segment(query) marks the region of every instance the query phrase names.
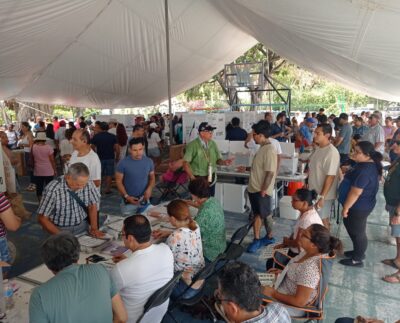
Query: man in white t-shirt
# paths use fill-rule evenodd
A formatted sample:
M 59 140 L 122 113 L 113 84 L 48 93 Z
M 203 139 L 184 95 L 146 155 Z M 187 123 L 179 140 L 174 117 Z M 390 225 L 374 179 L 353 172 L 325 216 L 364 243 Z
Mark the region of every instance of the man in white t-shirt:
M 155 244 L 151 244 L 151 227 L 147 218 L 139 214 L 127 217 L 124 221 L 122 235 L 125 246 L 133 252 L 129 256 L 121 255 L 114 257 L 113 260 L 117 263 L 111 273 L 112 278 L 122 298 L 128 313 L 128 322 L 135 323 L 143 312 L 144 305 L 152 294 L 157 290 L 162 287 L 173 277 L 174 272 L 174 262 L 173 255 L 169 247 L 165 243 Z M 147 313 L 141 321 L 142 323 L 149 322 L 160 322 L 167 311 L 169 300 L 168 300 Z
M 329 221 L 331 209 L 336 199 L 336 193 L 339 175 L 340 155 L 336 147 L 329 142 L 332 135 L 332 127 L 328 124 L 319 124 L 314 133 L 314 137 L 313 141 L 318 146 L 310 157 L 309 166 L 308 186 L 310 190 L 315 190 L 318 194 L 316 207 L 325 227 L 330 228 L 330 221 Z
M 101 181 L 101 164 L 98 156 L 92 149 L 90 145 L 90 135 L 86 130 L 82 129 L 78 129 L 74 131 L 71 141 L 74 149 L 69 164 L 71 165 L 75 163 L 80 162 L 84 164 L 88 167 L 89 171 L 89 179 L 92 180 L 97 188 L 100 189 Z
M 116 128 L 118 124 L 118 121 L 116 119 L 112 118 L 113 119 L 110 119 L 108 124 L 109 126 L 108 132 L 112 134 L 116 135 Z

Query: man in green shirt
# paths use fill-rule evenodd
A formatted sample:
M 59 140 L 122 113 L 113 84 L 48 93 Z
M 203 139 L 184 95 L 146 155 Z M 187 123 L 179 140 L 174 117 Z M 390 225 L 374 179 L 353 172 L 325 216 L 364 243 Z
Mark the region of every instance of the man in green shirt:
M 73 323 L 78 322 L 93 323 L 126 322 L 128 318 L 123 302 L 106 268 L 100 264 L 78 265 L 80 246 L 76 237 L 69 233 L 63 232 L 52 236 L 45 241 L 42 247 L 42 256 L 46 266 L 56 275 L 47 282 L 35 288 L 32 293 L 29 305 L 29 311 L 30 323 Z
M 212 139 L 213 132 L 216 128 L 211 126 L 206 122 L 202 122 L 199 126 L 198 130 L 199 134 L 198 138 L 187 144 L 184 157 L 184 162 L 183 166 L 185 171 L 191 180 L 201 177 L 205 179 L 209 182 L 210 196 L 215 196 L 216 171 L 216 165 L 230 165 L 233 161 L 230 159 L 224 161 L 216 144 Z

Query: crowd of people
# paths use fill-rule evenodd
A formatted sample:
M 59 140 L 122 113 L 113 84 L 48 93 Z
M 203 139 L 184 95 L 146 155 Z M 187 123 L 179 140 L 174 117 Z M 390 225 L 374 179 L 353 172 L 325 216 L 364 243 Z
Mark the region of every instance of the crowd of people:
M 182 119 L 174 116 L 169 127 L 169 118 L 158 113 L 147 120 L 137 118 L 130 135 L 123 124 L 114 119 L 104 122 L 80 117 L 74 123 L 55 117 L 51 120 L 36 119 L 22 122 L 17 132 L 12 124 L 0 133 L 4 162 L 11 170 L 16 164 L 12 154 L 13 149 L 23 149 L 26 168 L 31 182 L 26 189 L 36 193 L 39 203 L 37 218 L 43 229 L 51 235 L 42 246 L 42 257 L 47 267 L 55 274 L 54 278 L 34 290 L 30 302 L 30 322 L 137 322 L 148 298 L 171 279 L 176 272 L 182 272 L 182 276 L 172 292 L 171 298 L 192 298 L 202 289 L 204 281 L 194 279 L 202 269 L 223 254 L 227 247 L 224 211 L 219 201 L 214 197 L 218 166 L 230 166 L 233 158 L 224 159 L 213 137 L 214 127 L 206 122 L 199 123 L 197 137 L 186 144 L 183 157 L 179 161 L 180 171 L 187 176 L 191 200 L 175 199 L 166 206 L 172 230 L 152 230 L 148 219 L 142 214 L 149 204 L 157 181 L 156 171 L 160 163 L 167 133 L 175 138 L 175 143 L 182 143 Z M 219 272 L 215 297 L 217 310 L 231 322 L 290 322 L 290 316 L 304 316 L 303 308 L 315 300 L 321 279 L 320 259 L 342 253 L 342 242 L 330 234 L 330 220 L 336 201 L 341 204 L 343 221 L 354 247 L 344 252 L 345 257 L 339 261 L 344 266 L 363 267 L 368 243 L 366 226 L 368 217 L 374 210 L 380 182 L 384 181 L 384 194 L 392 232 L 397 244 L 396 258 L 381 260 L 385 264 L 394 268 L 396 272 L 382 278 L 388 283 L 400 283 L 400 145 L 400 119 L 385 118 L 385 126 L 378 110 L 372 114 L 327 116 L 322 109 L 317 113 L 308 113 L 302 122 L 287 117 L 284 111 L 275 116 L 268 111 L 262 120 L 253 125 L 250 134 L 241 128 L 239 118 L 233 118 L 226 130 L 226 140 L 242 141 L 253 154 L 251 166 L 238 166 L 236 172 L 249 172 L 247 190 L 252 212 L 253 239 L 246 251 L 254 254 L 262 247 L 276 242 L 272 217 L 273 192 L 280 165 L 282 153 L 279 142 L 294 142 L 299 152 L 312 151 L 303 162 L 307 164 L 307 184 L 292 195 L 292 207 L 300 214 L 293 227 L 293 233 L 274 248 L 289 247 L 287 262 L 278 262 L 273 259 L 267 260 L 267 269 L 277 277 L 274 287 L 262 287 L 256 273 L 250 266 L 240 262 L 234 262 L 224 266 Z M 99 239 L 104 236 L 99 223 L 100 197 L 112 193 L 113 177 L 120 200 L 120 214 L 125 217 L 121 234 L 124 245 L 132 253 L 117 255 L 113 259 L 116 264 L 110 274 L 100 264 L 78 265 L 79 243 L 74 236 L 86 232 Z M 0 196 L 0 260 L 10 261 L 5 230 L 17 230 L 22 223 L 3 192 Z M 159 322 L 167 311 L 168 301 L 146 316 L 147 322 Z M 261 307 L 261 293 L 274 299 L 273 303 Z M 392 161 L 384 179 L 382 159 Z M 197 207 L 197 216 L 192 218 L 190 207 Z M 266 236 L 261 236 L 263 225 Z

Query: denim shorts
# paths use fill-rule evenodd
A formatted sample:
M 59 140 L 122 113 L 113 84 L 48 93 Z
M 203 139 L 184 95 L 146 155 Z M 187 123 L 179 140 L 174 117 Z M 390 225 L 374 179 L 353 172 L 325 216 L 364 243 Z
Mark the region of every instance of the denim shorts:
M 140 206 L 128 203 L 129 204 L 125 203 L 124 199 L 121 199 L 120 205 L 121 213 L 123 217 L 126 217 L 137 214 L 137 212 Z
M 386 205 L 386 209 L 389 213 L 389 222 L 391 229 L 391 236 L 394 237 L 399 238 L 400 236 L 400 224 L 396 225 L 390 224 L 390 222 L 392 218 L 395 215 L 396 207 L 388 205 Z
M 101 170 L 102 176 L 114 176 L 115 172 L 115 164 L 114 159 L 110 159 L 106 160 L 101 160 Z
M 11 264 L 11 257 L 7 241 L 6 237 L 1 237 L 0 240 L 0 260 L 8 263 Z M 10 267 L 3 267 L 2 269 L 3 273 L 9 272 L 10 271 Z
M 161 156 L 160 150 L 157 146 L 157 148 L 152 148 L 148 149 L 148 157 L 150 157 L 157 158 Z

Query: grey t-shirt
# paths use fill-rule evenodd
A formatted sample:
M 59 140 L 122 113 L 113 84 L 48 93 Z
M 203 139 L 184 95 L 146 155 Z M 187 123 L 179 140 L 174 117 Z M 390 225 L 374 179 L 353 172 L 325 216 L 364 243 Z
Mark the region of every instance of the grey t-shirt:
M 337 148 L 340 154 L 349 154 L 350 152 L 351 144 L 351 140 L 353 131 L 351 126 L 349 125 L 351 124 L 345 123 L 341 128 L 339 134 L 340 137 L 344 139 L 342 141 L 337 147 Z
M 362 140 L 370 141 L 371 143 L 375 145 L 377 143 L 383 143 L 385 142 L 385 138 L 384 131 L 383 127 L 378 124 L 373 127 L 370 127 L 368 131 L 362 138 Z M 383 144 L 376 150 L 383 154 L 385 145 Z

